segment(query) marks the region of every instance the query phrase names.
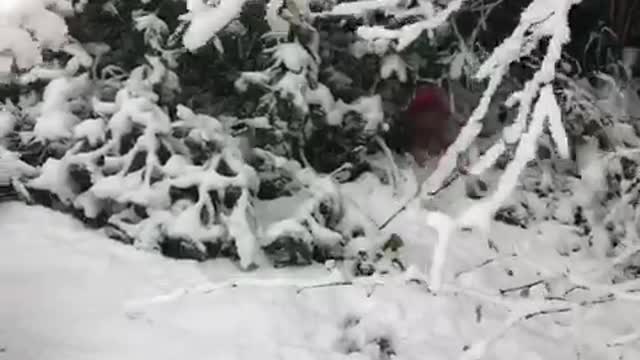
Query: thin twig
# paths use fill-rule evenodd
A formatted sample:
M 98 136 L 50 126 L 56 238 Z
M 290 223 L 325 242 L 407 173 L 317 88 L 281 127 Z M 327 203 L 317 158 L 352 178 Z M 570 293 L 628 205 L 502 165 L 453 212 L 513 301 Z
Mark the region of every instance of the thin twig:
M 460 276 L 473 271 L 478 270 L 486 266 L 502 260 L 507 258 L 511 258 L 519 256 L 517 254 L 513 253 L 514 254 L 510 254 L 489 259 L 486 260 L 477 265 L 474 266 L 468 269 L 459 271 L 454 275 L 454 278 L 459 278 Z
M 301 287 L 296 290 L 296 293 L 299 294 L 304 291 L 306 290 L 331 287 L 349 286 L 353 286 L 355 284 L 351 281 L 340 281 L 342 282 L 337 282 L 321 284 L 307 286 Z
M 607 345 L 609 347 L 623 346 L 633 342 L 640 341 L 640 333 L 636 332 L 635 333 L 631 333 L 623 336 L 621 336 L 610 341 Z
M 386 228 L 398 215 L 407 209 L 411 202 L 415 201 L 418 197 L 420 190 L 417 190 L 417 193 L 411 198 L 407 201 L 397 210 L 390 216 L 378 227 L 378 230 L 382 230 Z
M 532 288 L 545 282 L 544 280 L 540 280 L 527 284 L 515 287 L 504 289 L 500 289 L 499 292 L 502 295 L 504 295 L 511 292 L 515 292 L 524 290 Z
M 375 140 L 378 145 L 382 150 L 385 156 L 389 162 L 391 167 L 390 172 L 390 180 L 392 183 L 394 194 L 397 194 L 399 190 L 400 172 L 398 167 L 393 157 L 393 154 L 382 137 L 380 135 L 376 135 Z
M 420 195 L 422 192 L 422 187 L 424 183 L 423 182 L 418 186 L 414 195 L 408 200 L 386 220 L 380 225 L 379 230 L 383 230 L 385 228 L 401 213 L 405 211 L 412 202 L 420 199 Z M 461 174 L 459 171 L 457 171 L 449 177 L 439 188 L 432 192 L 428 194 L 430 198 L 438 194 L 443 190 L 447 188 L 456 181 Z

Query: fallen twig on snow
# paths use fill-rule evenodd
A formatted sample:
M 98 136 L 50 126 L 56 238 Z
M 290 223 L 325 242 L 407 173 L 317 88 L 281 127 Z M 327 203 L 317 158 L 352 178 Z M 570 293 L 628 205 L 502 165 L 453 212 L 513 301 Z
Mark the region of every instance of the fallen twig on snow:
M 515 287 L 504 289 L 499 289 L 500 294 L 502 295 L 506 295 L 508 293 L 512 292 L 516 292 L 530 289 L 538 285 L 544 284 L 546 282 L 543 280 L 540 280 L 527 284 Z
M 208 282 L 188 288 L 179 288 L 165 294 L 143 299 L 128 301 L 124 306 L 129 310 L 135 310 L 146 306 L 171 302 L 175 301 L 184 296 L 194 294 L 207 294 L 219 290 L 227 288 L 234 288 L 243 286 L 264 287 L 291 287 L 302 288 L 330 283 L 337 283 L 344 282 L 344 276 L 339 270 L 333 270 L 328 276 L 318 279 L 285 279 L 281 278 L 269 279 L 246 278 L 229 280 L 217 283 Z

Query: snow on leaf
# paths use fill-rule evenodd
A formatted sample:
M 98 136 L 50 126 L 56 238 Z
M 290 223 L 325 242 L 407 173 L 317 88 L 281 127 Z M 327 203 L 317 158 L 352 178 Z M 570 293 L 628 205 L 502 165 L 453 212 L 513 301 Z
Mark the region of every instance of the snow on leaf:
M 379 94 L 374 96 L 362 97 L 358 99 L 353 103 L 349 105 L 349 108 L 356 111 L 361 114 L 366 122 L 364 130 L 367 131 L 374 131 L 380 128 L 384 121 L 384 114 L 382 106 L 382 99 Z
M 87 139 L 87 140 L 91 146 L 95 146 L 99 143 L 104 141 L 106 137 L 106 126 L 105 122 L 101 119 L 88 119 L 83 121 L 74 127 L 73 132 L 74 138 L 79 139 Z
M 62 202 L 67 203 L 73 199 L 74 195 L 71 184 L 71 180 L 69 176 L 67 163 L 63 160 L 50 158 L 46 160 L 41 169 L 40 174 L 38 177 L 28 182 L 28 186 L 35 189 L 46 190 L 58 196 L 58 197 Z
M 42 56 L 39 50 L 38 44 L 34 42 L 28 32 L 21 29 L 12 28 L 10 27 L 0 26 L 0 31 L 3 35 L 0 38 L 0 52 L 6 50 L 10 50 L 13 54 L 15 58 L 15 63 L 18 68 L 23 69 L 28 69 L 42 62 Z
M 125 176 L 115 175 L 104 177 L 96 181 L 90 190 L 96 197 L 103 199 L 119 199 L 124 193 L 135 191 L 140 188 L 142 182 L 141 171 L 137 171 Z
M 36 124 L 34 128 L 34 133 L 37 139 L 42 140 L 58 140 L 71 138 L 73 135 L 72 129 L 80 120 L 70 112 L 58 110 L 52 110 L 44 114 L 36 119 Z
M 288 72 L 273 86 L 280 91 L 285 97 L 289 97 L 294 105 L 305 113 L 308 111 L 308 104 L 305 98 L 308 86 L 307 80 L 304 74 L 299 74 L 292 72 Z
M 229 23 L 239 15 L 244 5 L 247 0 L 220 0 L 219 4 L 215 7 L 210 7 L 200 3 L 201 6 L 195 6 L 191 8 L 189 13 L 191 22 L 183 38 L 183 43 L 188 50 L 193 51 L 203 46 Z M 190 3 L 198 3 L 193 1 Z
M 336 101 L 331 91 L 328 87 L 323 84 L 319 84 L 315 89 L 310 89 L 307 93 L 307 100 L 309 104 L 320 105 L 324 111 L 328 114 L 336 107 Z
M 396 54 L 385 56 L 382 60 L 382 62 L 380 70 L 380 74 L 383 79 L 389 79 L 394 73 L 398 80 L 403 83 L 407 81 L 407 65 L 400 56 Z
M 15 116 L 11 112 L 4 110 L 0 110 L 0 140 L 8 135 L 14 130 L 17 120 Z
M 90 192 L 86 192 L 79 195 L 73 202 L 73 206 L 79 209 L 82 209 L 84 216 L 90 219 L 93 219 L 97 217 L 103 209 L 103 201 Z
M 266 86 L 270 79 L 270 75 L 265 72 L 259 72 L 256 71 L 252 72 L 245 72 L 241 73 L 240 77 L 235 81 L 234 86 L 236 90 L 242 93 L 248 90 L 249 85 L 259 85 Z
M 67 27 L 63 17 L 68 7 L 62 6 L 50 6 L 55 4 L 39 0 L 2 0 L 0 6 L 0 53 L 7 50 L 11 52 L 18 68 L 27 70 L 42 62 L 41 49 L 47 49 L 59 50 L 67 41 Z
M 23 26 L 32 32 L 42 48 L 57 50 L 63 46 L 67 40 L 67 34 L 68 30 L 65 21 L 60 15 L 42 8 L 41 10 L 30 14 L 23 23 Z
M 296 42 L 292 42 L 290 43 L 286 43 L 276 46 L 273 51 L 274 52 L 273 56 L 276 66 L 282 64 L 290 71 L 297 73 L 301 72 L 310 66 L 314 61 L 309 53 L 304 48 L 302 45 Z

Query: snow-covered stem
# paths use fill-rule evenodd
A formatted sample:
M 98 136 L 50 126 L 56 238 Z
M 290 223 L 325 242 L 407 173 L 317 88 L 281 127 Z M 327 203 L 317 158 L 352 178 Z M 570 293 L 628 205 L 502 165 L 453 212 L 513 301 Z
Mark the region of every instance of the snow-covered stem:
M 389 177 L 393 187 L 395 194 L 399 189 L 400 171 L 394 159 L 393 154 L 381 136 L 377 135 L 376 134 L 375 139 L 376 143 L 381 147 L 385 156 L 389 162 L 391 168 L 389 171 Z
M 430 281 L 429 284 L 431 290 L 438 292 L 441 288 L 443 277 L 444 265 L 446 258 L 448 245 L 455 231 L 455 222 L 447 215 L 443 213 L 434 212 L 427 214 L 427 223 L 438 231 L 438 240 L 434 253 L 433 251 L 431 266 L 429 276 Z
M 379 26 L 365 26 L 361 27 L 357 30 L 357 34 L 362 38 L 370 40 L 378 39 L 397 40 L 396 50 L 401 51 L 413 43 L 423 32 L 435 29 L 442 26 L 449 19 L 451 15 L 459 10 L 467 0 L 451 0 L 445 9 L 432 16 L 430 16 L 426 19 L 415 23 L 404 26 L 399 29 L 392 30 Z
M 249 287 L 290 287 L 298 289 L 317 287 L 327 284 L 342 283 L 347 281 L 342 273 L 338 270 L 334 270 L 325 276 L 313 279 L 283 278 L 272 278 L 268 279 L 250 278 L 238 278 L 216 283 L 209 282 L 186 288 L 179 288 L 165 294 L 142 299 L 136 299 L 128 302 L 125 307 L 131 311 L 153 305 L 171 302 L 175 301 L 187 295 L 201 294 L 205 294 L 220 290 L 242 286 Z M 355 285 L 357 281 L 349 281 L 349 283 Z

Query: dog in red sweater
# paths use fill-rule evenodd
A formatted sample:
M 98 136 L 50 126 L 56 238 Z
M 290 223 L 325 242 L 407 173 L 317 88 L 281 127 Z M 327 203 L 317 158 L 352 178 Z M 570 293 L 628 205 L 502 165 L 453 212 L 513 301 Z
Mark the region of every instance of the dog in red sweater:
M 440 155 L 454 142 L 461 128 L 459 118 L 451 109 L 447 93 L 443 88 L 436 86 L 426 86 L 418 89 L 415 96 L 399 120 L 395 137 L 396 148 L 411 154 L 419 165 L 423 165 L 431 157 Z

